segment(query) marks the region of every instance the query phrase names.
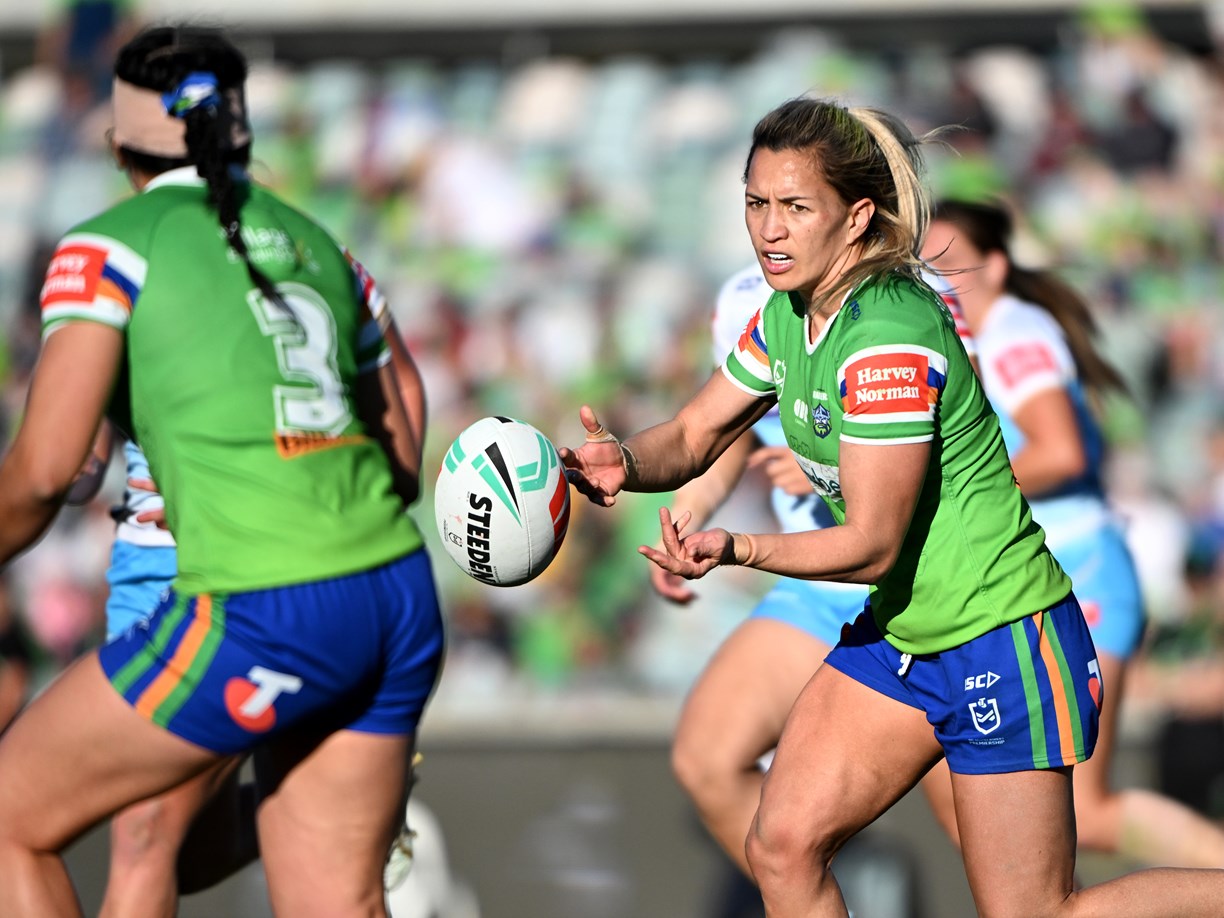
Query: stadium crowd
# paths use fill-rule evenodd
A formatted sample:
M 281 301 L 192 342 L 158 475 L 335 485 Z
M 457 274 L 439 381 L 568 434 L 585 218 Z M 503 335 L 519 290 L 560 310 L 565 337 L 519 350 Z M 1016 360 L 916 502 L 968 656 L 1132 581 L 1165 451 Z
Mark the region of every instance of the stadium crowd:
M 1161 726 L 1164 748 L 1214 737 L 1224 751 L 1224 205 L 1224 21 L 1215 21 L 1218 54 L 1193 53 L 1162 40 L 1135 8 L 1100 4 L 1069 22 L 1059 45 L 1043 53 L 998 45 L 958 54 L 932 44 L 888 53 L 847 48 L 831 34 L 791 27 L 748 58 L 662 61 L 633 56 L 585 60 L 546 56 L 512 66 L 480 59 L 446 66 L 421 58 L 374 66 L 358 60 L 328 60 L 297 69 L 255 54 L 248 99 L 257 137 L 253 175 L 321 219 L 359 254 L 384 289 L 431 393 L 427 468 L 434 468 L 457 431 L 488 413 L 524 418 L 562 441 L 574 436 L 576 402 L 614 405 L 628 417 L 662 419 L 707 372 L 708 318 L 717 283 L 752 257 L 742 225 L 741 158 L 753 122 L 778 101 L 808 92 L 900 111 L 918 131 L 954 124 L 932 157 L 933 185 L 940 196 L 1002 195 L 1028 215 L 1017 257 L 1063 270 L 1094 302 L 1104 351 L 1124 373 L 1134 398 L 1107 405 L 1111 498 L 1127 525 L 1151 614 L 1147 649 L 1128 696 L 1136 721 Z M 435 554 L 449 624 L 450 654 L 434 710 L 525 699 L 679 697 L 761 581 L 736 570 L 700 585 L 701 606 L 667 610 L 653 596 L 636 545 L 654 540 L 656 500 L 638 496 L 613 515 L 575 505 L 568 542 L 550 571 L 527 587 L 496 591 L 468 579 Z M 49 58 L 0 82 L 0 440 L 18 420 L 38 337 L 37 297 L 51 242 L 125 192 L 106 150 L 107 107 L 96 85 Z M 100 637 L 111 522 L 106 509 L 123 485 L 115 468 L 102 500 L 64 515 L 44 542 L 7 572 L 0 626 L 10 617 L 31 641 L 35 674 L 47 675 Z M 1224 781 L 1209 773 L 1193 782 L 1197 804 L 1224 817 Z M 765 522 L 764 490 L 758 487 L 723 512 Z M 427 492 L 415 512 L 432 539 L 431 498 Z M 614 415 L 604 419 L 613 431 L 630 425 Z

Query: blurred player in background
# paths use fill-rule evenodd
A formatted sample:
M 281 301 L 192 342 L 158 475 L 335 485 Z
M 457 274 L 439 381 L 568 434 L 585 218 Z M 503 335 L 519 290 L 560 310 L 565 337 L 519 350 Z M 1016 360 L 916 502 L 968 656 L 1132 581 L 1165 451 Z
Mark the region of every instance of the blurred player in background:
M 800 98 L 783 104 L 757 123 L 746 167 L 746 220 L 758 260 L 778 294 L 751 320 L 726 363 L 675 417 L 620 442 L 585 405 L 580 413 L 588 442 L 559 452 L 576 488 L 599 506 L 610 506 L 619 491 L 670 491 L 702 473 L 776 403 L 789 444 L 840 525 L 802 533 L 685 532 L 688 518 L 660 510 L 664 551 L 642 546 L 641 553 L 672 573 L 694 579 L 723 564 L 744 565 L 787 576 L 874 584 L 868 611 L 858 617 L 801 693 L 786 722 L 746 844 L 747 859 L 771 917 L 847 914 L 830 864 L 844 844 L 894 804 L 941 758 L 949 758 L 963 859 L 978 909 L 984 914 L 1048 915 L 1099 914 L 1215 916 L 1224 893 L 1224 871 L 1155 870 L 1075 892 L 1071 768 L 1092 754 L 1101 686 L 1090 635 L 1067 576 L 1053 558 L 1015 483 L 998 424 L 944 304 L 919 277 L 928 210 L 917 140 L 898 120 L 883 112 Z M 967 700 L 962 685 L 979 674 L 1004 672 L 990 699 Z
M 442 624 L 422 538 L 403 508 L 418 495 L 420 446 L 405 412 L 377 318 L 384 305 L 372 280 L 322 229 L 246 178 L 251 142 L 243 95 L 247 63 L 221 33 L 199 28 L 158 28 L 143 33 L 123 48 L 116 63 L 114 147 L 139 194 L 75 229 L 57 247 L 43 292 L 44 343 L 21 428 L 0 469 L 0 560 L 7 561 L 38 538 L 54 518 L 107 413 L 146 450 L 178 548 L 174 587 L 151 618 L 76 662 L 20 716 L 0 743 L 0 913 L 31 916 L 80 914 L 59 853 L 89 827 L 132 802 L 159 794 L 259 745 L 259 841 L 274 910 L 287 915 L 384 915 L 383 869 L 390 843 L 401 826 L 413 736 L 441 664 Z
M 1111 699 L 1102 712 L 1097 750 L 1090 760 L 1076 767 L 1074 780 L 1077 839 L 1083 848 L 1121 855 L 1143 863 L 1196 867 L 1224 866 L 1224 831 L 1183 805 L 1146 789 L 1112 790 L 1109 780 L 1126 665 L 1141 643 L 1145 618 L 1136 570 L 1118 522 L 1106 504 L 1100 477 L 1105 444 L 1095 413 L 1106 393 L 1126 391 L 1120 375 L 1094 348 L 1095 325 L 1089 307 L 1075 291 L 1051 273 L 1016 266 L 1011 255 L 1012 219 L 1007 209 L 992 203 L 945 201 L 937 206 L 923 253 L 954 286 L 978 348 L 983 388 L 998 413 L 1013 470 L 1051 549 L 1071 577 L 1091 631 L 1104 684 L 1110 687 Z M 945 764 L 939 765 L 923 784 L 945 828 L 955 837 L 955 814 Z

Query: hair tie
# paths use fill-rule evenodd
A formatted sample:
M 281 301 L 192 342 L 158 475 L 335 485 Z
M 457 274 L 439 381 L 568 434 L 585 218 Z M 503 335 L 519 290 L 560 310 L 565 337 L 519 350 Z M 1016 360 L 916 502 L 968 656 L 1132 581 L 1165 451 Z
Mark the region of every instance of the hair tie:
M 170 116 L 181 119 L 190 112 L 202 106 L 216 109 L 220 104 L 221 99 L 218 89 L 218 81 L 215 74 L 208 72 L 192 72 L 187 75 L 176 90 L 162 94 L 162 101 L 166 111 Z

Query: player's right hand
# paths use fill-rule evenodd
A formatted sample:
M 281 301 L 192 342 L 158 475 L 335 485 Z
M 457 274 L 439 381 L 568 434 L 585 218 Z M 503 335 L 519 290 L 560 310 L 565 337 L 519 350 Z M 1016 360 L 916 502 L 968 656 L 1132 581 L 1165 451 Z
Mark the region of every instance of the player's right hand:
M 788 446 L 762 446 L 751 453 L 747 461 L 747 468 L 762 468 L 773 486 L 792 496 L 805 496 L 813 493 L 812 485 L 802 470 Z

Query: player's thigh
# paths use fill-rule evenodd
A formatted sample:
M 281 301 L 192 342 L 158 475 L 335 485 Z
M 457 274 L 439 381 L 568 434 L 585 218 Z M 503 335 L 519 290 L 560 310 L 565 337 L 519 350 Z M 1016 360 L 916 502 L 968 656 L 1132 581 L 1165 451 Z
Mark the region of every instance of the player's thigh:
M 91 825 L 129 803 L 166 790 L 199 773 L 217 759 L 215 754 L 173 735 L 138 715 L 109 684 L 93 652 L 73 665 L 27 708 L 0 741 L 0 831 L 26 847 L 57 851 Z
M 959 846 L 959 839 L 956 825 L 955 802 L 952 789 L 951 776 L 946 760 L 942 760 L 935 764 L 923 778 L 921 784 L 922 791 L 936 819 L 954 844 Z
M 985 916 L 1036 916 L 1053 913 L 1072 890 L 1075 846 L 1071 767 L 993 774 L 952 774 L 952 780 L 963 857 L 970 886 L 980 913 Z
M 799 694 L 823 660 L 830 647 L 807 632 L 774 618 L 750 618 L 736 628 L 714 655 L 686 699 L 677 728 L 675 744 L 679 753 L 695 751 L 707 758 L 720 758 L 736 764 L 751 763 L 776 744 L 787 715 Z
M 879 692 L 830 665 L 822 666 L 802 691 L 786 722 L 773 763 L 766 776 L 758 818 L 759 833 L 809 838 L 813 844 L 836 847 L 879 816 L 916 783 L 942 753 L 923 711 Z
M 257 819 L 261 853 L 276 912 L 296 915 L 327 914 L 327 908 L 354 901 L 373 889 L 381 893 L 381 876 L 388 848 L 402 822 L 412 737 L 342 730 L 316 740 L 302 734 L 280 737 L 255 755 L 262 797 Z

